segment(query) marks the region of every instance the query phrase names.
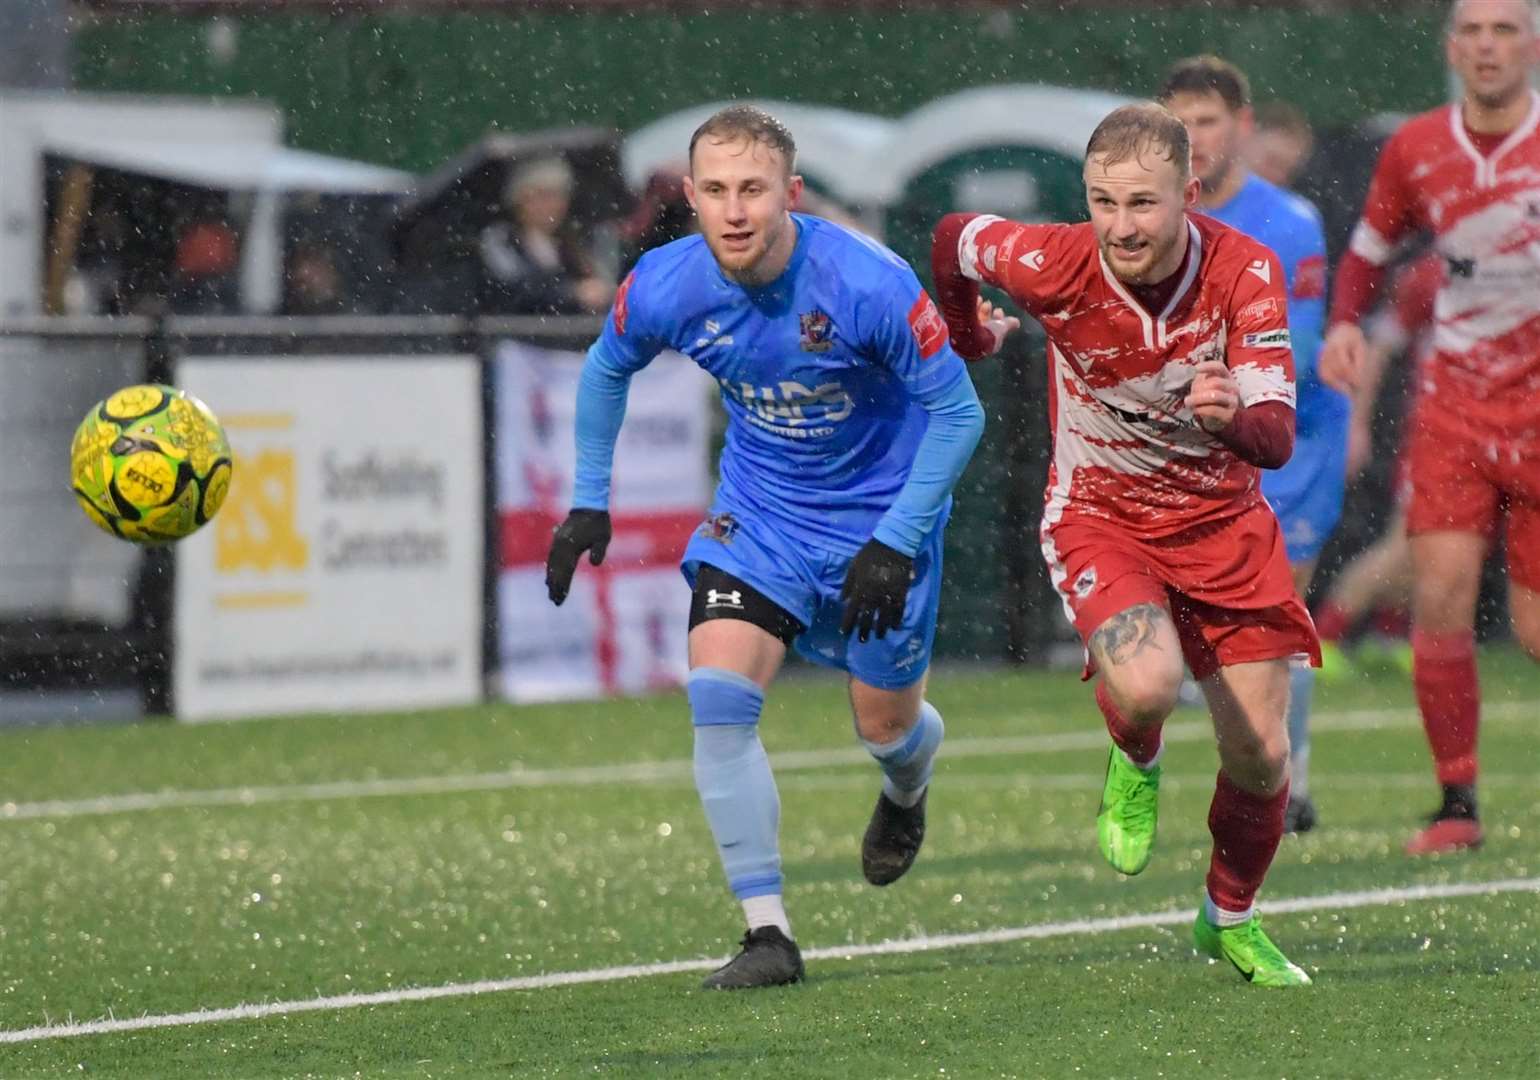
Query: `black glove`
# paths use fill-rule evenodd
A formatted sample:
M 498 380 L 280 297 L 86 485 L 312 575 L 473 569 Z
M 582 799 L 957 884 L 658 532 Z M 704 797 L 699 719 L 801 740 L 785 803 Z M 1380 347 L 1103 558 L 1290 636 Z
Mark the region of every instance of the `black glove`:
M 872 538 L 867 542 L 851 562 L 841 593 L 845 605 L 841 633 L 846 637 L 859 626 L 859 641 L 866 642 L 874 630 L 878 639 L 902 622 L 908 590 L 914 574 L 913 559 Z
M 566 599 L 578 561 L 584 551 L 588 551 L 591 564 L 596 566 L 602 563 L 612 535 L 610 516 L 606 510 L 574 509 L 555 531 L 547 559 L 545 581 L 551 601 L 558 606 Z

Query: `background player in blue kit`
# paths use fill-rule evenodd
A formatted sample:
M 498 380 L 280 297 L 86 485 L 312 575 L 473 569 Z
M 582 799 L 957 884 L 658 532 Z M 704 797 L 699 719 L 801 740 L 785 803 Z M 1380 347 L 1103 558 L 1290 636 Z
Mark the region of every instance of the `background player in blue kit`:
M 1191 139 L 1194 173 L 1202 183 L 1198 209 L 1266 244 L 1280 257 L 1286 279 L 1288 314 L 1297 385 L 1296 434 L 1293 455 L 1283 468 L 1262 473 L 1262 492 L 1280 520 L 1298 591 L 1304 598 L 1319 556 L 1340 518 L 1345 489 L 1350 401 L 1321 381 L 1316 370 L 1324 329 L 1326 285 L 1326 247 L 1321 217 L 1312 203 L 1249 172 L 1242 159 L 1243 143 L 1250 133 L 1252 117 L 1249 83 L 1238 67 L 1212 55 L 1181 60 L 1169 70 L 1158 99 L 1185 122 Z M 1315 670 L 1297 663 L 1291 671 L 1288 725 L 1291 748 L 1291 788 L 1285 828 L 1291 832 L 1307 832 L 1317 821 L 1309 790 L 1309 713 Z
M 808 658 L 847 671 L 857 734 L 886 776 L 862 845 L 862 872 L 872 884 L 887 885 L 908 870 L 923 840 L 928 782 L 943 732 L 942 717 L 922 696 L 936 626 L 943 534 L 951 492 L 982 432 L 984 415 L 962 361 L 951 349 L 945 323 L 907 264 L 868 238 L 822 220 L 791 212 L 802 190 L 791 133 L 761 109 L 734 105 L 709 118 L 692 136 L 687 191 L 702 233 L 649 251 L 622 285 L 602 335 L 589 351 L 579 388 L 574 508 L 556 533 L 546 567 L 550 598 L 562 603 L 582 552 L 599 564 L 610 538 L 608 479 L 630 378 L 666 348 L 685 354 L 718 379 L 729 422 L 714 505 L 684 553 L 683 571 L 692 588 L 688 693 L 693 722 L 696 783 L 729 881 L 749 924 L 739 954 L 705 980 L 706 988 L 746 988 L 798 981 L 804 970 L 782 901 L 778 795 L 757 727 L 765 692 L 793 643 Z M 1014 321 L 990 309 L 1000 331 Z

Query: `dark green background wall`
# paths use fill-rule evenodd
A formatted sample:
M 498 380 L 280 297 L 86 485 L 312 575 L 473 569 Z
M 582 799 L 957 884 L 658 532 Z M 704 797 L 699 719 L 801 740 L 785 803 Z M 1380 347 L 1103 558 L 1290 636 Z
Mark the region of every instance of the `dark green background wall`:
M 257 96 L 282 106 L 294 145 L 421 170 L 437 166 L 493 127 L 514 131 L 575 124 L 632 129 L 679 108 L 721 98 L 751 96 L 834 104 L 893 117 L 953 90 L 996 82 L 1041 82 L 1147 94 L 1172 58 L 1214 50 L 1240 63 L 1251 74 L 1258 100 L 1295 100 L 1322 127 L 1352 124 L 1371 113 L 1429 108 L 1446 93 L 1438 40 L 1444 5 L 1408 3 L 1397 14 L 1119 7 L 1068 12 L 928 9 L 904 15 L 819 11 L 708 13 L 648 12 L 605 16 L 568 13 L 247 17 L 231 20 L 236 48 L 222 60 L 215 54 L 208 17 L 133 17 L 101 22 L 76 33 L 77 83 L 82 89 Z M 1022 340 L 1004 364 L 981 365 L 974 374 L 991 415 L 989 432 L 961 486 L 947 541 L 948 570 L 938 651 L 949 657 L 1001 657 L 1012 640 L 1025 649 L 1063 628 L 1037 552 L 1035 525 L 1048 449 L 1040 414 L 1044 379 L 1040 349 Z M 895 208 L 888 239 L 920 262 L 939 203 L 918 194 L 916 203 Z M 1001 520 L 1025 520 L 1022 535 L 1006 535 Z M 1066 181 L 1077 202 L 1078 169 Z
M 1064 13 L 1036 10 L 922 10 L 906 14 L 820 11 L 592 14 L 412 14 L 251 16 L 228 20 L 236 31 L 236 50 L 223 61 L 210 48 L 209 18 L 184 16 L 119 17 L 84 26 L 75 34 L 77 84 L 83 89 L 250 95 L 278 102 L 288 117 L 291 141 L 300 146 L 421 170 L 436 166 L 492 126 L 511 131 L 583 123 L 631 129 L 673 110 L 712 99 L 749 95 L 827 103 L 893 116 L 955 89 L 998 81 L 1046 82 L 1144 94 L 1171 58 L 1206 50 L 1219 51 L 1250 71 L 1259 101 L 1280 96 L 1300 103 L 1320 126 L 1350 123 L 1373 111 L 1429 108 L 1445 93 L 1438 41 L 1442 5 L 1409 1 L 1401 10 L 1334 13 L 1144 9 L 1135 5 Z

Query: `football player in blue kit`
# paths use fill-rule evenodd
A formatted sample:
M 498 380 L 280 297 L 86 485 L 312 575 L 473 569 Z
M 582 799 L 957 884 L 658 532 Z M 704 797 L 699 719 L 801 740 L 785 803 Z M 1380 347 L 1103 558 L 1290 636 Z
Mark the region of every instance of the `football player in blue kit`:
M 1249 172 L 1242 159 L 1243 140 L 1250 132 L 1252 113 L 1248 80 L 1237 67 L 1215 56 L 1201 56 L 1180 61 L 1169 70 L 1157 98 L 1187 125 L 1192 145 L 1194 173 L 1202 182 L 1198 210 L 1264 243 L 1280 257 L 1286 279 L 1287 305 L 1297 384 L 1296 434 L 1293 455 L 1282 468 L 1262 472 L 1262 492 L 1279 519 L 1300 596 L 1304 598 L 1320 554 L 1340 518 L 1346 485 L 1350 404 L 1346 396 L 1322 383 L 1316 369 L 1323 338 L 1326 300 L 1326 247 L 1321 216 L 1310 202 Z M 1291 669 L 1288 727 L 1290 742 L 1291 787 L 1285 827 L 1287 832 L 1306 832 L 1316 824 L 1316 810 L 1309 794 L 1309 712 L 1315 672 L 1309 665 L 1297 663 Z
M 888 885 L 909 870 L 923 840 L 927 790 L 944 723 L 923 693 L 936 625 L 944 530 L 955 485 L 982 433 L 984 415 L 963 362 L 952 350 L 944 322 L 908 264 L 878 243 L 827 221 L 792 212 L 802 189 L 792 136 L 778 120 L 754 107 L 732 105 L 707 120 L 692 136 L 686 190 L 701 233 L 649 251 L 621 286 L 602 334 L 587 353 L 577 404 L 577 468 L 572 511 L 556 532 L 546 565 L 549 598 L 561 604 L 583 552 L 598 565 L 611 536 L 608 506 L 612 458 L 631 376 L 668 348 L 688 356 L 718 380 L 728 422 L 718 487 L 707 519 L 687 545 L 682 570 L 693 591 L 688 642 L 695 781 L 728 880 L 748 923 L 739 953 L 704 981 L 707 988 L 738 989 L 796 982 L 804 968 L 782 900 L 778 794 L 757 728 L 765 693 L 792 645 L 811 660 L 846 671 L 856 733 L 885 776 L 860 852 L 863 874 L 874 885 Z M 991 308 L 981 313 L 1003 334 L 1014 321 Z

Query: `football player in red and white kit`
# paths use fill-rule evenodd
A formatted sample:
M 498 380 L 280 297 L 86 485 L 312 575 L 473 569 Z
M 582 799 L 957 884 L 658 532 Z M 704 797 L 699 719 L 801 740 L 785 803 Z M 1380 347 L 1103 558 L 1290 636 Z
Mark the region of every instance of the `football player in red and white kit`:
M 1294 388 L 1284 275 L 1278 258 L 1262 244 L 1212 219 L 1190 214 L 1198 197 L 1186 128 L 1168 109 L 1149 103 L 1120 107 L 1103 121 L 1089 142 L 1084 175 L 1092 221 L 1083 225 L 1023 224 L 989 216 L 950 214 L 936 228 L 932 256 L 937 288 L 957 352 L 974 360 L 997 350 L 1011 320 L 978 295 L 981 283 L 1002 289 L 1042 324 L 1050 342 L 1050 417 L 1055 440 L 1040 538 L 1052 579 L 1088 649 L 1087 675 L 1101 673 L 1095 695 L 1113 739 L 1097 832 L 1102 853 L 1121 873 L 1136 874 L 1147 864 L 1155 836 L 1162 724 L 1176 703 L 1185 660 L 1203 688 L 1214 720 L 1221 766 L 1208 821 L 1214 840 L 1204 903 L 1193 928 L 1200 949 L 1231 961 L 1256 985 L 1302 985 L 1310 980 L 1263 933 L 1252 903 L 1282 838 L 1289 783 L 1285 717 L 1291 657 L 1319 658 L 1313 626 L 1295 590 L 1279 524 L 1260 493 L 1258 468 L 1284 464 L 1292 450 Z
M 1412 575 L 1410 547 L 1406 534 L 1406 508 L 1410 498 L 1406 451 L 1408 427 L 1404 428 L 1392 475 L 1393 511 L 1381 537 L 1340 568 L 1314 617 L 1322 648 L 1322 679 L 1345 680 L 1354 674 L 1355 661 L 1348 656 L 1349 635 L 1368 615 L 1393 637 L 1405 638 L 1409 615 Z M 1405 355 L 1415 364 L 1432 350 L 1432 323 L 1435 300 L 1444 272 L 1443 260 L 1431 251 L 1398 271 L 1387 303 L 1366 325 L 1367 350 L 1351 418 L 1349 468 L 1354 475 L 1367 465 L 1372 455 L 1372 420 L 1381 380 L 1395 357 Z M 1411 673 L 1411 643 L 1403 639 L 1399 645 L 1385 642 L 1375 648 L 1383 658 Z M 1358 660 L 1371 650 L 1367 644 L 1353 651 Z M 1414 376 L 1409 400 L 1414 401 L 1418 386 Z
M 1414 230 L 1430 231 L 1446 272 L 1436 300 L 1433 354 L 1425 364 L 1408 443 L 1411 494 L 1407 526 L 1412 546 L 1414 687 L 1444 797 L 1439 811 L 1406 845 L 1412 855 L 1478 846 L 1483 840 L 1475 796 L 1479 699 L 1473 628 L 1483 562 L 1502 516 L 1506 517 L 1510 615 L 1516 636 L 1530 653 L 1540 658 L 1540 97 L 1530 86 L 1540 55 L 1540 14 L 1530 0 L 1458 0 L 1451 13 L 1445 51 L 1464 88 L 1460 102 L 1414 117 L 1395 133 L 1383 149 L 1353 241 L 1339 271 L 1320 369 L 1325 380 L 1349 388 L 1358 380 L 1366 345 L 1358 322 L 1372 302 L 1394 245 Z

